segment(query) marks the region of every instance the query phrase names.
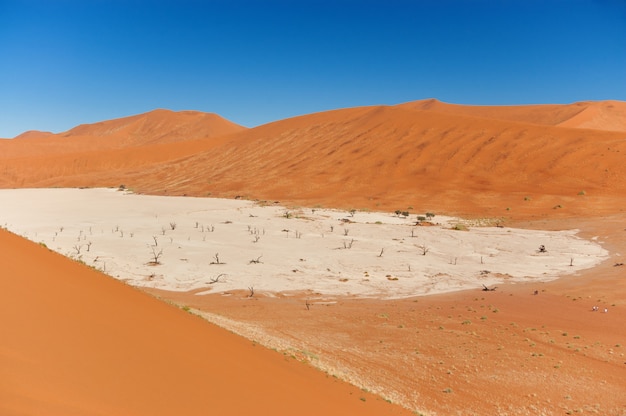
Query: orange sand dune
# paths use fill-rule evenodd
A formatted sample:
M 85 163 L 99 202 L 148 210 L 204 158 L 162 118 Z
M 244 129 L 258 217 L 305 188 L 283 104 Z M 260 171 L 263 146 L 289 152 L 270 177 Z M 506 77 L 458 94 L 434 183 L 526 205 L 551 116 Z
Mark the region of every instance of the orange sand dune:
M 482 106 L 460 105 L 444 103 L 435 99 L 425 100 L 405 103 L 397 106 L 404 108 L 430 111 L 448 114 L 466 115 L 476 117 L 546 125 L 593 129 L 620 132 L 626 132 L 626 103 L 612 100 L 597 102 L 581 102 L 565 105 L 558 104 L 542 105 Z
M 288 119 L 209 140 L 195 140 L 121 149 L 75 150 L 60 157 L 55 154 L 26 158 L 11 157 L 11 148 L 0 160 L 3 187 L 87 186 L 116 186 L 123 183 L 139 192 L 183 195 L 244 196 L 250 198 L 271 199 L 346 207 L 392 209 L 420 206 L 462 214 L 461 207 L 481 207 L 487 216 L 526 215 L 560 206 L 558 213 L 571 215 L 581 209 L 612 210 L 603 199 L 626 192 L 626 144 L 621 133 L 548 126 L 397 107 L 378 106 L 339 110 Z
M 215 114 L 192 111 L 175 112 L 167 110 L 155 110 L 148 113 L 91 124 L 80 125 L 64 133 L 54 134 L 39 132 L 26 132 L 12 140 L 0 141 L 0 154 L 4 157 L 24 157 L 43 156 L 47 157 L 80 153 L 88 151 L 101 151 L 149 145 L 154 145 L 201 139 L 210 139 L 241 131 L 246 129 Z
M 533 125 L 389 107 L 371 107 L 330 112 L 286 120 L 239 133 L 228 142 L 210 150 L 170 164 L 157 165 L 139 175 L 128 174 L 129 181 L 139 190 L 150 193 L 229 196 L 242 195 L 249 198 L 286 200 L 301 204 L 305 202 L 333 206 L 392 210 L 409 206 L 458 212 L 458 208 L 466 206 L 482 207 L 489 216 L 526 214 L 538 209 L 545 210 L 561 204 L 571 210 L 594 201 L 600 203 L 601 197 L 626 193 L 626 143 L 620 133 L 614 133 Z M 583 192 L 598 199 L 576 198 Z
M 38 139 L 49 136 L 54 134 L 55 133 L 49 132 L 45 132 L 34 130 L 29 130 L 15 137 L 14 139 Z
M 0 262 L 2 266 L 0 300 L 0 318 L 2 333 L 0 344 L 0 413 L 4 415 L 173 415 L 177 414 L 200 415 L 212 414 L 229 415 L 258 414 L 289 415 L 344 415 L 348 414 L 373 415 L 411 414 L 401 408 L 320 372 L 311 367 L 239 337 L 86 267 L 0 229 Z
M 626 132 L 626 103 L 617 101 L 603 101 L 605 102 L 579 103 L 587 105 L 585 109 L 569 119 L 559 123 L 559 126 L 603 130 L 621 132 Z
M 175 112 L 164 110 L 156 110 L 149 113 L 77 127 L 67 132 L 54 135 L 38 132 L 26 133 L 13 140 L 0 141 L 0 160 L 6 161 L 0 183 L 1 187 L 30 186 L 43 180 L 63 180 L 71 186 L 80 186 L 95 179 L 92 174 L 130 169 L 135 170 L 147 165 L 185 157 L 211 148 L 231 134 L 246 129 L 214 114 L 187 111 Z M 126 182 L 120 177 L 118 185 Z
M 204 137 L 216 137 L 246 129 L 215 114 L 192 111 L 185 111 L 175 112 L 160 109 L 152 111 L 144 114 L 91 124 L 81 125 L 61 134 L 60 137 L 107 137 L 110 141 L 114 138 L 120 141 L 116 146 L 125 146 L 138 144 L 163 143 L 187 140 Z

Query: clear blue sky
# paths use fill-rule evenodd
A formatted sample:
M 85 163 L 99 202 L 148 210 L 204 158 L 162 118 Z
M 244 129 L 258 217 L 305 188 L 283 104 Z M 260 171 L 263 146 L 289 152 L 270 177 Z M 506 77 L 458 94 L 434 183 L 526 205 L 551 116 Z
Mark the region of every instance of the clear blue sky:
M 0 0 L 0 137 L 12 137 L 28 129 L 61 132 L 77 125 L 141 113 L 157 108 L 214 112 L 249 127 L 301 114 L 346 107 L 397 103 L 428 98 L 463 104 L 494 104 L 569 103 L 583 100 L 626 99 L 626 0 L 353 0 L 205 0 Z

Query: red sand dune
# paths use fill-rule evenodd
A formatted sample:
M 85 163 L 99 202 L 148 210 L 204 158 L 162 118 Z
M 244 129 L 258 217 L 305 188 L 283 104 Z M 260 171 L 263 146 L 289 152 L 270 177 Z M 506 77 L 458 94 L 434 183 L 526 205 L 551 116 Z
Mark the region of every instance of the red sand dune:
M 201 139 L 206 140 L 245 130 L 246 128 L 231 122 L 215 114 L 192 111 L 175 112 L 167 110 L 155 110 L 148 113 L 112 120 L 78 126 L 66 132 L 54 134 L 48 132 L 28 131 L 11 140 L 0 141 L 0 150 L 3 158 L 12 158 L 40 156 L 50 157 L 78 153 L 104 151 L 150 145 L 154 145 Z
M 232 415 L 257 414 L 292 415 L 344 415 L 348 414 L 373 415 L 411 414 L 401 408 L 320 372 L 309 366 L 243 339 L 93 270 L 0 229 L 0 263 L 2 267 L 2 289 L 0 293 L 0 319 L 2 331 L 0 346 L 0 414 L 5 415 L 204 415 L 209 414 Z
M 350 379 L 410 408 L 442 414 L 554 414 L 580 412 L 611 415 L 626 415 L 624 331 L 626 288 L 621 264 L 626 250 L 626 152 L 625 103 L 614 101 L 577 103 L 568 105 L 491 107 L 460 106 L 430 100 L 391 106 L 360 107 L 307 115 L 246 129 L 214 116 L 162 111 L 80 127 L 58 135 L 34 134 L 0 143 L 0 187 L 109 186 L 124 184 L 140 193 L 257 198 L 310 206 L 383 210 L 401 209 L 504 219 L 507 224 L 546 229 L 579 228 L 584 238 L 597 238 L 612 254 L 600 267 L 547 284 L 506 285 L 494 293 L 470 292 L 396 301 L 337 299 L 337 306 L 295 313 L 303 298 L 261 297 L 254 304 L 238 298 L 159 293 L 161 297 L 263 327 L 269 334 L 298 344 L 350 375 Z M 339 383 L 274 353 L 219 331 L 204 322 L 7 233 L 0 233 L 3 287 L 0 398 L 0 411 L 9 414 L 154 414 L 205 413 L 207 402 L 219 405 L 217 412 L 239 414 L 266 409 L 278 414 L 318 414 L 383 414 L 396 409 L 373 397 Z M 594 303 L 611 309 L 609 314 L 589 312 Z
M 486 215 L 527 215 L 536 209 L 545 210 L 557 205 L 566 206 L 569 213 L 588 208 L 589 199 L 575 197 L 582 191 L 599 199 L 626 192 L 626 144 L 623 133 L 540 125 L 501 119 L 510 118 L 539 120 L 540 107 L 516 107 L 512 117 L 509 109 L 486 108 L 493 118 L 469 116 L 478 108 L 453 106 L 458 114 L 434 111 L 451 106 L 432 101 L 412 104 L 436 109 L 416 110 L 405 104 L 393 107 L 366 107 L 332 111 L 293 118 L 215 138 L 195 139 L 179 142 L 159 140 L 159 144 L 122 147 L 121 134 L 108 149 L 100 145 L 102 136 L 91 136 L 71 141 L 76 150 L 58 143 L 59 137 L 28 141 L 32 155 L 25 159 L 27 152 L 18 142 L 3 143 L 0 170 L 3 174 L 0 187 L 92 186 L 115 186 L 125 184 L 140 192 L 183 195 L 244 196 L 254 199 L 277 199 L 295 202 L 362 208 L 396 209 L 403 206 L 426 206 L 436 209 L 462 213 L 461 207 L 480 207 Z M 564 122 L 563 112 L 573 117 L 572 106 L 548 106 L 544 119 L 556 125 Z M 76 129 L 93 131 L 95 135 L 114 128 L 103 129 L 95 125 Z M 62 147 L 64 155 L 49 149 L 51 141 Z M 138 140 L 142 143 L 152 143 L 150 136 Z M 534 199 L 534 204 L 524 203 L 524 197 Z M 602 202 L 595 209 L 607 209 Z M 160 113 L 150 113 L 156 121 Z M 142 131 L 154 131 L 144 126 Z M 92 141 L 99 144 L 87 146 Z
M 626 103 L 618 101 L 580 102 L 567 105 L 527 105 L 495 106 L 476 106 L 460 105 L 444 103 L 435 99 L 404 103 L 398 107 L 420 110 L 427 110 L 447 114 L 463 115 L 491 119 L 504 120 L 544 125 L 593 129 L 609 131 L 626 132 Z

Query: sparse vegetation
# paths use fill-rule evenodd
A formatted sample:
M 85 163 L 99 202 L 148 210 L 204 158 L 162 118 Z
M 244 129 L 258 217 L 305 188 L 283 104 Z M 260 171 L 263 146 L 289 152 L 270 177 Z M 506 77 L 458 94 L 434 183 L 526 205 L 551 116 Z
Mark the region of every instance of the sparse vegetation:
M 209 284 L 213 284 L 218 283 L 220 278 L 223 276 L 225 276 L 226 275 L 222 273 L 213 278 L 210 278 Z
M 258 264 L 263 263 L 260 260 L 262 256 L 263 255 L 259 256 L 255 259 L 250 260 L 249 263 L 250 264 Z
M 157 250 L 156 246 L 151 246 L 152 258 L 152 260 L 148 263 L 151 265 L 157 265 L 161 264 L 159 260 L 163 253 L 163 249 Z
M 225 263 L 220 261 L 219 255 L 220 254 L 216 252 L 214 255 L 214 262 L 213 260 L 210 264 L 220 265 Z

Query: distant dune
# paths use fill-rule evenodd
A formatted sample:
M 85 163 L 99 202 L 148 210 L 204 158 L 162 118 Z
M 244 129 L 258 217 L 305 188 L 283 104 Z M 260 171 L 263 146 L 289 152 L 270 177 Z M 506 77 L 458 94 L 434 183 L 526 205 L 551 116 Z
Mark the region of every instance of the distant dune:
M 30 130 L 23 133 L 19 135 L 14 138 L 15 140 L 28 139 L 39 139 L 45 137 L 47 137 L 54 134 L 51 132 L 46 132 L 34 130 Z
M 490 106 L 478 106 L 460 105 L 444 103 L 435 99 L 430 99 L 402 104 L 398 107 L 421 110 L 427 110 L 447 114 L 453 114 L 492 119 L 511 121 L 544 125 L 594 129 L 607 131 L 626 132 L 626 103 L 618 101 L 582 102 L 565 105 L 534 105 Z
M 606 130 L 623 128 L 626 102 L 581 103 L 562 105 L 494 107 L 461 106 L 427 100 L 393 106 L 378 106 L 336 110 L 287 119 L 250 129 L 243 128 L 212 114 L 158 110 L 145 114 L 78 127 L 61 134 L 0 142 L 0 187 L 115 186 L 124 184 L 138 192 L 159 194 L 258 198 L 347 207 L 386 209 L 418 205 L 463 214 L 480 211 L 487 215 L 522 215 L 564 204 L 563 198 L 574 198 L 574 203 L 566 202 L 570 209 L 587 208 L 590 201 L 575 197 L 580 193 L 602 198 L 626 193 L 626 143 L 624 133 Z M 598 209 L 612 210 L 598 198 Z

